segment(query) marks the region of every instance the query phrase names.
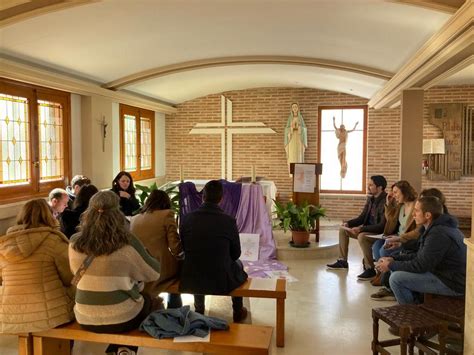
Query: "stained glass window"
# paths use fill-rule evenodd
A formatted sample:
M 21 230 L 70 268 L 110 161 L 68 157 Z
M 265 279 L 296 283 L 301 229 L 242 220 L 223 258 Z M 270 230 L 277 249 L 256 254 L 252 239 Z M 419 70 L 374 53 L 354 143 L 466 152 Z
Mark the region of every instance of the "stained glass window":
M 0 203 L 7 203 L 45 195 L 54 188 L 66 186 L 70 167 L 69 142 L 70 112 L 70 94 L 65 92 L 50 89 L 0 78 Z
M 61 104 L 42 100 L 38 100 L 38 120 L 40 139 L 40 181 L 45 181 L 61 179 L 64 175 L 64 157 L 63 122 L 63 108 Z
M 141 170 L 147 170 L 152 168 L 152 138 L 151 134 L 152 134 L 151 120 L 147 118 L 141 117 L 140 121 L 141 123 Z
M 30 142 L 29 132 L 28 109 L 28 99 L 23 97 L 0 94 L 0 157 L 1 161 L 0 168 L 0 186 L 27 183 L 31 179 L 29 146 Z
M 151 178 L 155 176 L 154 171 L 154 112 L 136 107 L 120 104 L 121 126 L 121 158 L 122 170 L 128 171 L 132 176 L 136 180 Z
M 135 171 L 137 168 L 137 138 L 136 121 L 136 117 L 131 115 L 126 114 L 124 117 L 124 136 L 125 158 L 125 165 L 124 170 L 129 171 Z

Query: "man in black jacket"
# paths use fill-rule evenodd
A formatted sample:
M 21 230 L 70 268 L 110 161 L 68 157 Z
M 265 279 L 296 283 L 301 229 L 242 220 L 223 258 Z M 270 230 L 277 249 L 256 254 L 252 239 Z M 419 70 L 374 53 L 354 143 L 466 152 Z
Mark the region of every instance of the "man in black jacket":
M 239 233 L 234 218 L 224 213 L 218 205 L 223 195 L 223 188 L 220 181 L 212 180 L 207 183 L 203 190 L 203 205 L 196 210 L 184 216 L 180 227 L 180 231 L 185 257 L 181 274 L 180 292 L 195 293 L 195 310 L 200 313 L 204 313 L 205 307 L 205 294 L 221 294 L 225 295 L 241 285 L 249 276 L 244 272 L 242 264 L 239 259 L 241 253 Z M 242 297 L 232 297 L 233 313 L 234 322 L 239 322 L 247 316 L 247 311 L 243 304 Z
M 380 175 L 375 175 L 370 178 L 368 185 L 368 191 L 369 195 L 363 210 L 358 217 L 343 223 L 339 230 L 339 258 L 334 264 L 327 264 L 327 268 L 333 270 L 348 270 L 348 264 L 347 260 L 348 256 L 349 238 L 360 239 L 364 238 L 368 240 L 365 236 L 372 234 L 379 234 L 383 233 L 385 222 L 384 208 L 386 197 L 385 189 L 387 185 L 386 179 Z M 358 277 L 359 280 L 370 280 L 377 275 L 372 265 L 368 265 L 364 261 L 364 266 L 365 270 Z M 362 252 L 372 252 L 371 248 L 368 248 Z M 373 259 L 364 256 L 364 260 Z M 377 240 L 373 238 L 373 243 Z
M 458 226 L 457 220 L 449 214 L 443 214 L 443 206 L 438 198 L 431 196 L 420 197 L 414 208 L 414 217 L 417 225 L 423 225 L 420 230 L 419 247 L 417 253 L 402 254 L 380 258 L 376 268 L 383 272 L 392 271 L 389 282 L 397 300 L 401 304 L 410 304 L 417 303 L 418 299 L 417 295 L 421 293 L 429 293 L 450 296 L 461 296 L 465 293 L 466 273 L 466 246 L 463 241 L 464 237 Z

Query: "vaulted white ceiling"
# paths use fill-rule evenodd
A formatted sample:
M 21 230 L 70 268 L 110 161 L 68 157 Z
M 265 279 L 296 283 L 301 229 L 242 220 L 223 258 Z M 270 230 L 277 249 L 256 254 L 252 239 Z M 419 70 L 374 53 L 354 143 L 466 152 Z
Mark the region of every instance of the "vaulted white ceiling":
M 8 58 L 91 81 L 100 86 L 117 88 L 174 104 L 212 93 L 230 90 L 269 86 L 304 87 L 325 89 L 349 93 L 371 99 L 452 16 L 448 13 L 399 3 L 379 0 L 208 0 L 195 1 L 175 0 L 105 0 L 59 10 L 7 24 L 0 29 L 0 42 L 2 51 Z M 252 56 L 265 57 L 260 63 L 241 60 Z M 131 76 L 133 80 L 117 86 L 107 85 Z M 474 80 L 468 68 L 464 81 Z M 294 58 L 304 58 L 312 63 L 303 64 Z M 212 63 L 204 66 L 192 65 L 208 61 Z M 271 58 L 285 58 L 275 64 Z M 172 71 L 160 70 L 164 67 L 174 67 Z M 229 63 L 218 58 L 236 59 Z

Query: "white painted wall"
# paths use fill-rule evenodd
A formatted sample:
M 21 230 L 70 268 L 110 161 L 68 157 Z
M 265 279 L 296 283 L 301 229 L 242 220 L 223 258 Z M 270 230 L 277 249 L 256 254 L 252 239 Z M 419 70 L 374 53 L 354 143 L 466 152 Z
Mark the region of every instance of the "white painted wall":
M 72 174 L 71 178 L 75 175 L 79 174 L 83 174 L 82 167 L 82 126 L 81 122 L 82 120 L 81 105 L 82 97 L 77 94 L 71 94 L 71 156 Z
M 155 177 L 163 177 L 166 173 L 166 137 L 165 114 L 157 112 L 155 112 Z
M 112 141 L 113 166 L 113 178 L 120 170 L 120 104 L 116 102 L 112 102 L 112 116 L 109 122 L 109 130 L 108 134 Z
M 110 188 L 114 175 L 113 163 L 115 158 L 115 149 L 113 139 L 115 132 L 111 123 L 113 120 L 112 100 L 101 96 L 83 97 L 81 108 L 82 110 L 82 137 L 83 173 L 91 179 L 92 183 L 100 189 Z M 105 139 L 105 150 L 102 149 L 102 128 L 101 123 L 102 117 L 105 117 L 105 121 L 110 125 L 107 128 L 107 135 Z

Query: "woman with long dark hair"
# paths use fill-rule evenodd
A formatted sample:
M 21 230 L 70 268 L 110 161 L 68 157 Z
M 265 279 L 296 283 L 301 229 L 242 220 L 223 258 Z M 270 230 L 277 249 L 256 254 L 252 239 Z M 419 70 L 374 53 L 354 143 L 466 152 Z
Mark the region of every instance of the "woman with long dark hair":
M 68 258 L 68 240 L 59 230 L 58 222 L 53 216 L 47 202 L 43 199 L 34 199 L 25 204 L 17 217 L 16 225 L 8 229 L 6 235 L 0 237 L 0 277 L 2 284 L 0 295 L 0 303 L 2 307 L 0 314 L 0 332 L 11 333 L 25 333 L 50 329 L 73 320 L 74 290 L 71 286 L 72 275 L 70 270 Z
M 112 183 L 112 191 L 116 193 L 120 198 L 120 207 L 125 216 L 132 216 L 134 212 L 138 210 L 140 206 L 138 201 L 135 195 L 136 190 L 134 185 L 132 176 L 127 171 L 122 171 L 117 174 Z
M 83 212 L 87 209 L 90 200 L 93 195 L 98 192 L 98 188 L 93 185 L 85 185 L 81 187 L 72 204 L 72 209 L 65 209 L 60 218 L 61 230 L 69 239 L 75 232 L 76 234 L 76 229 L 80 222 L 80 217 Z
M 126 218 L 120 210 L 118 197 L 113 191 L 102 191 L 97 193 L 91 198 L 88 209 L 82 215 L 79 230 L 71 239 L 69 250 L 70 267 L 74 274 L 82 275 L 77 282 L 75 314 L 78 323 L 84 328 L 91 331 L 101 333 L 111 333 L 124 332 L 137 328 L 152 310 L 152 303 L 149 297 L 141 293 L 145 282 L 156 281 L 159 277 L 159 264 L 157 260 L 150 256 L 140 241 L 128 231 Z M 116 352 L 120 350 L 118 345 L 110 345 L 106 352 Z
M 401 252 L 406 253 L 416 252 L 419 235 L 420 237 L 419 227 L 416 223 L 414 217 L 413 212 L 417 196 L 415 189 L 405 180 L 401 180 L 392 185 L 392 191 L 387 194 L 385 210 L 386 224 L 384 230 L 384 234 L 388 238 L 375 241 L 377 242 L 373 244 L 373 251 L 374 259 L 377 260 L 381 257 L 390 256 Z M 371 295 L 371 299 L 376 300 L 384 300 L 393 301 L 395 298 L 388 284 L 389 273 L 383 273 L 377 272 L 377 277 L 372 281 L 372 285 L 377 286 L 385 286 L 377 292 Z
M 178 277 L 180 266 L 179 260 L 184 255 L 180 239 L 177 232 L 177 226 L 174 213 L 171 209 L 171 202 L 167 193 L 161 190 L 155 190 L 151 192 L 139 214 L 132 218 L 130 228 L 132 233 L 137 236 L 151 254 L 159 261 L 161 266 L 160 277 L 157 281 L 146 285 L 145 290 L 151 297 L 155 297 L 175 281 Z M 168 308 L 177 308 L 182 306 L 181 298 L 179 294 L 170 294 L 168 301 Z

